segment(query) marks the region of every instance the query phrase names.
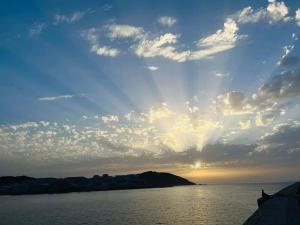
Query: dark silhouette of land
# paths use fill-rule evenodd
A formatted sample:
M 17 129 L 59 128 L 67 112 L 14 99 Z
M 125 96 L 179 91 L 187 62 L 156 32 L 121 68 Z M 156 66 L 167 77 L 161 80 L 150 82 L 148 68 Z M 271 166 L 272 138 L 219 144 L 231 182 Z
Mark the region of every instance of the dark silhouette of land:
M 153 188 L 158 188 L 185 185 L 195 185 L 195 184 L 181 177 L 168 173 L 162 173 L 149 171 L 139 174 L 110 176 L 107 174 L 103 174 L 102 176 L 96 175 L 91 178 L 81 177 L 53 178 L 36 178 L 24 176 L 18 176 L 14 177 L 12 176 L 0 177 L 0 195 L 15 195 L 38 194 L 51 194 L 58 193 L 81 192 L 97 191 L 130 189 Z
M 242 225 L 299 225 L 300 223 L 300 182 L 298 182 L 286 187 L 273 195 L 269 195 L 262 191 L 262 197 L 257 200 L 258 205 L 259 207 L 253 215 L 247 219 L 247 221 Z

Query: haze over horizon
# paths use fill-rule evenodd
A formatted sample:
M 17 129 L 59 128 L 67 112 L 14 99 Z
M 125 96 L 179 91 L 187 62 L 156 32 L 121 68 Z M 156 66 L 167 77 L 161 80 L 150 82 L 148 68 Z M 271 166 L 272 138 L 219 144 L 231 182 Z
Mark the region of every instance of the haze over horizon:
M 19 2 L 15 0 L 0 4 L 0 25 L 3 31 L 0 35 L 0 94 L 0 176 L 11 175 L 24 175 L 40 177 L 90 176 L 103 173 L 116 174 L 136 173 L 148 170 L 170 172 L 197 182 L 205 183 L 294 181 L 300 179 L 300 60 L 299 56 L 300 18 L 300 2 L 267 0 L 257 1 L 191 1 L 187 2 L 176 0 L 154 1 L 122 0 L 82 1 L 75 0 L 66 4 L 51 0 Z

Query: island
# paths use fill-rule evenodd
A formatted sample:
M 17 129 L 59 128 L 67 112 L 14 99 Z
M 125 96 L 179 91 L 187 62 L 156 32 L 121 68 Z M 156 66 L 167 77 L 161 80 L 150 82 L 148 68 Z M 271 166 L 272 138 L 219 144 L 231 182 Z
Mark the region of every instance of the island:
M 160 188 L 187 185 L 194 185 L 196 184 L 181 177 L 168 173 L 148 171 L 138 174 L 109 176 L 108 174 L 103 174 L 102 176 L 96 175 L 90 178 L 82 177 L 52 178 L 36 178 L 25 176 L 10 176 L 0 177 L 0 195 L 17 195 L 40 194 L 52 194 L 59 193 L 80 192 L 101 191 L 114 190 L 131 189 L 154 188 Z
M 259 208 L 255 211 L 253 215 L 248 218 L 243 225 L 300 225 L 300 181 L 284 188 L 278 192 L 273 195 L 267 195 L 262 189 L 262 197 L 257 200 L 258 206 Z

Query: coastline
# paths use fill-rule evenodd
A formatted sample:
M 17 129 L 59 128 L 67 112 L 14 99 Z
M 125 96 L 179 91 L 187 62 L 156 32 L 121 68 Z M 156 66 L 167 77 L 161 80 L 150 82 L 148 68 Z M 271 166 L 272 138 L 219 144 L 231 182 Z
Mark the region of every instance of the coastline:
M 0 177 L 0 195 L 20 195 L 43 194 L 54 194 L 76 192 L 108 191 L 111 190 L 128 190 L 133 189 L 156 188 L 160 188 L 177 186 L 188 185 L 197 185 L 184 178 L 168 173 L 162 173 L 149 171 L 139 174 L 135 174 L 111 176 L 104 174 L 101 176 L 95 174 L 92 178 L 80 177 L 54 178 L 36 178 L 23 176 L 15 177 Z

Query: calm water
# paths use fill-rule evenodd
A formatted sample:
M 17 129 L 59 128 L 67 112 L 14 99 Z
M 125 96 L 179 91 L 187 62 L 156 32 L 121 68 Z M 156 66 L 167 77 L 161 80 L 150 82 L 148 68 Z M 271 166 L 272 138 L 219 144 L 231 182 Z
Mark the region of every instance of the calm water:
M 257 209 L 256 200 L 260 194 L 261 188 L 263 188 L 269 193 L 274 193 L 288 184 L 244 184 L 242 185 L 214 185 L 192 186 L 157 189 L 129 190 L 82 193 L 76 193 L 53 195 L 9 196 L 4 196 L 0 197 L 0 225 L 70 225 L 127 224 L 133 225 L 150 224 L 173 224 L 226 225 L 236 225 L 240 224 Z

